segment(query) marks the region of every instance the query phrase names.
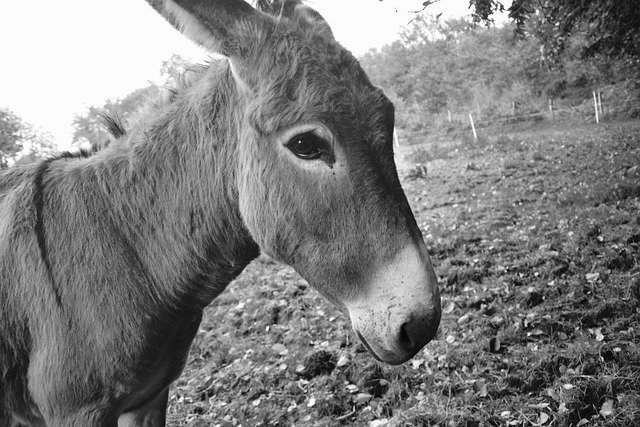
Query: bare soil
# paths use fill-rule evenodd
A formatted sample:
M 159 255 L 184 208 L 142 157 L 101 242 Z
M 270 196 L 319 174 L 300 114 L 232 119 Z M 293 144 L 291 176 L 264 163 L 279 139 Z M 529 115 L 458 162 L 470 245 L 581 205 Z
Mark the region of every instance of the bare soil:
M 440 280 L 444 314 L 438 338 L 408 363 L 396 368 L 376 363 L 351 332 L 348 318 L 320 297 L 294 270 L 260 256 L 207 310 L 191 352 L 187 368 L 170 392 L 169 424 L 195 426 L 589 426 L 640 426 L 640 122 L 594 125 L 567 123 L 519 131 L 497 132 L 473 142 L 452 139 L 450 146 L 424 144 L 398 149 L 398 162 L 403 185 L 430 250 Z

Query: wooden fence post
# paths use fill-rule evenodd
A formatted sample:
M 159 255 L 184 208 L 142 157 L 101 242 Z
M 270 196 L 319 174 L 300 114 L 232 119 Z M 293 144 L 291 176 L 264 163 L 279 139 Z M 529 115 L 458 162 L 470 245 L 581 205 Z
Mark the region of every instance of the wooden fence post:
M 599 123 L 599 115 L 597 98 L 596 93 L 594 90 L 593 93 L 594 104 L 596 123 L 600 124 Z
M 477 140 L 478 139 L 474 123 L 471 112 L 470 114 L 469 112 L 469 117 L 473 133 L 474 139 L 475 140 Z
M 601 96 L 601 92 L 600 89 L 598 89 L 597 94 L 598 100 L 598 104 L 600 116 L 602 119 L 603 115 L 602 102 Z

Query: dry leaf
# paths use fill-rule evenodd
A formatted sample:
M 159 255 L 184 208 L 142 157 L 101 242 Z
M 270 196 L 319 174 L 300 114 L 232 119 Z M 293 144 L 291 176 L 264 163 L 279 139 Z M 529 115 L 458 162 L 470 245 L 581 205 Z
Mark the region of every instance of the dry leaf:
M 369 402 L 373 397 L 371 394 L 367 393 L 361 393 L 357 394 L 354 400 L 355 405 L 359 404 L 363 404 Z
M 411 362 L 413 369 L 417 369 L 425 363 L 425 360 L 423 359 L 413 359 Z
M 346 356 L 344 355 L 340 357 L 337 362 L 336 365 L 338 367 L 346 366 L 349 362 L 349 358 Z
M 476 395 L 482 397 L 486 397 L 488 394 L 486 385 L 484 381 L 485 380 L 478 380 L 474 382 L 473 387 L 474 391 Z
M 609 399 L 604 402 L 599 412 L 599 414 L 603 416 L 603 417 L 607 417 L 613 415 L 613 404 L 614 404 L 613 400 Z
M 456 307 L 455 303 L 452 301 L 450 301 L 442 310 L 442 311 L 444 314 L 448 314 L 454 311 Z
M 586 280 L 589 282 L 594 282 L 598 280 L 600 275 L 599 273 L 587 273 L 585 276 Z
M 541 426 L 545 424 L 549 421 L 549 417 L 546 413 L 542 412 L 539 416 L 537 422 L 533 425 L 537 426 Z
M 499 338 L 497 337 L 492 337 L 489 341 L 489 351 L 492 353 L 499 353 L 501 349 L 501 343 Z

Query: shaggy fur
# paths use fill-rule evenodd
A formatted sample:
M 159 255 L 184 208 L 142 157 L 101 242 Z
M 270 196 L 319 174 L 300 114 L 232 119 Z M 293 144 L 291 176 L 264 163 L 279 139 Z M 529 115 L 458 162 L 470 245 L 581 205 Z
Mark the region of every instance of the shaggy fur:
M 408 244 L 424 245 L 397 177 L 392 155 L 393 107 L 381 91 L 372 86 L 352 55 L 336 43 L 322 17 L 296 0 L 262 4 L 261 13 L 238 1 L 149 1 L 175 25 L 184 27 L 183 9 L 200 19 L 194 38 L 228 56 L 190 73 L 184 86 L 143 108 L 126 128 L 116 120 L 109 124 L 118 142 L 88 157 L 63 155 L 34 165 L 19 166 L 0 175 L 0 425 L 98 426 L 163 425 L 169 384 L 179 376 L 205 307 L 261 251 L 293 266 L 328 298 L 341 305 L 363 293 L 373 269 Z M 299 123 L 318 123 L 330 133 L 331 144 L 342 160 L 337 167 L 297 159 L 283 147 L 283 136 Z M 210 30 L 216 37 L 210 40 L 201 32 Z

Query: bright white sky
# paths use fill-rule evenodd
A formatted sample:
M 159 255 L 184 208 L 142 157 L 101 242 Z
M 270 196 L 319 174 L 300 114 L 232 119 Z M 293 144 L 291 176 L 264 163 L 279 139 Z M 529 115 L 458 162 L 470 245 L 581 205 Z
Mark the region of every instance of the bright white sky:
M 69 149 L 72 131 L 71 124 L 75 113 L 82 113 L 91 105 L 102 105 L 106 99 L 122 97 L 158 78 L 161 63 L 175 53 L 196 61 L 206 57 L 202 50 L 183 37 L 150 8 L 144 0 L 112 0 L 108 1 L 86 0 L 43 0 L 15 1 L 0 2 L 0 43 L 2 55 L 0 61 L 0 108 L 8 108 L 34 127 L 52 133 L 61 149 Z M 372 47 L 380 47 L 395 40 L 400 27 L 408 23 L 414 15 L 411 11 L 421 8 L 422 0 L 308 0 L 309 4 L 320 12 L 330 24 L 337 39 L 356 55 L 362 54 Z M 444 17 L 468 14 L 468 0 L 441 0 L 427 9 L 431 13 L 444 13 Z

